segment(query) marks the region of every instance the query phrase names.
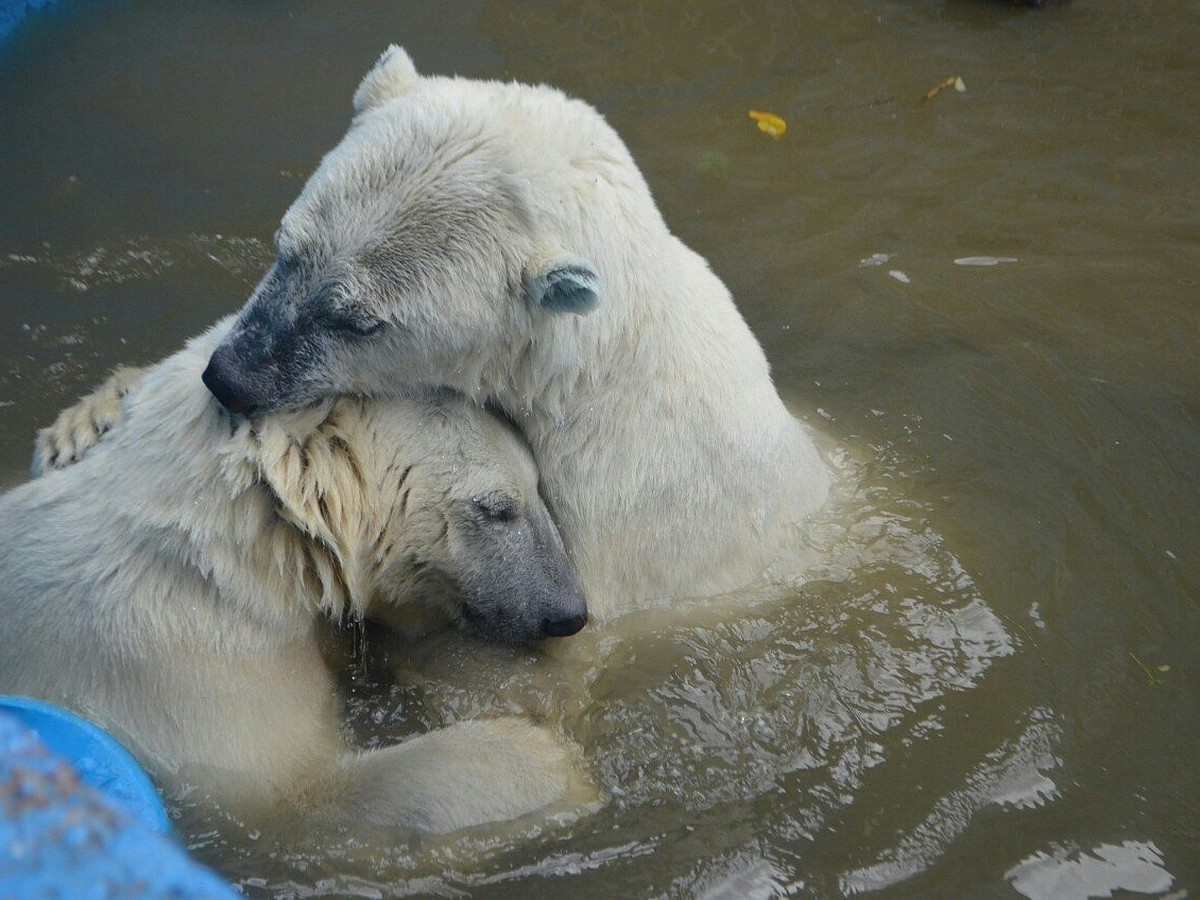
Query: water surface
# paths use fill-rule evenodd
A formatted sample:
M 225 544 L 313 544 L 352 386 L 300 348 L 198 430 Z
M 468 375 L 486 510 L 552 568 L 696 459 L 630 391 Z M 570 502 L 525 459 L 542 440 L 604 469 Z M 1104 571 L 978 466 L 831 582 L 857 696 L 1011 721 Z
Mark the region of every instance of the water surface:
M 780 389 L 826 440 L 844 481 L 838 503 L 805 536 L 819 562 L 803 585 L 672 616 L 651 612 L 581 635 L 575 657 L 562 662 L 439 636 L 414 649 L 375 633 L 348 669 L 351 723 L 362 741 L 384 741 L 496 707 L 535 711 L 578 741 L 609 800 L 603 808 L 502 832 L 420 843 L 363 833 L 284 845 L 194 812 L 191 846 L 252 896 L 441 896 L 984 897 L 1186 896 L 1200 889 L 1200 674 L 1197 661 L 1200 505 L 1200 314 L 1197 309 L 1200 3 L 1087 0 L 1038 12 L 979 2 L 535 3 L 93 3 L 64 1 L 29 18 L 0 47 L 0 480 L 22 479 L 34 431 L 119 362 L 150 362 L 243 301 L 270 262 L 273 228 L 321 156 L 345 130 L 356 83 L 387 41 L 403 42 L 423 71 L 550 82 L 593 102 L 627 139 L 672 227 L 724 277 L 768 352 Z M 784 116 L 789 131 L 778 141 L 755 130 L 750 108 Z M 967 88 L 924 99 L 931 86 L 957 74 Z

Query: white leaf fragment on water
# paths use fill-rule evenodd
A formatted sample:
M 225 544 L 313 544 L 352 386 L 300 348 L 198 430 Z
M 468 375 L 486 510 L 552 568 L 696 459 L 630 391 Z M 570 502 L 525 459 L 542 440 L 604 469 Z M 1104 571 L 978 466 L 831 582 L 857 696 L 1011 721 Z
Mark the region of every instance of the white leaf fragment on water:
M 888 275 L 898 281 L 905 284 L 909 284 L 911 280 L 907 274 L 899 270 L 889 270 Z
M 888 262 L 891 258 L 891 254 L 881 253 L 875 253 L 870 256 L 860 260 L 859 267 L 877 267 L 882 266 Z
M 955 259 L 954 264 L 962 266 L 968 266 L 983 267 L 994 266 L 1006 263 L 1014 263 L 1020 261 L 1016 258 L 1012 257 L 978 256 L 970 256 Z

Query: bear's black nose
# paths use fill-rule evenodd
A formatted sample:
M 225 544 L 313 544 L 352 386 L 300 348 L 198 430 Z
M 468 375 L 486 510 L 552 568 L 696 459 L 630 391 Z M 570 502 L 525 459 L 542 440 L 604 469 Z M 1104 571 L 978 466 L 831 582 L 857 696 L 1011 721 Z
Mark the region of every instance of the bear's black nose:
M 587 624 L 588 616 L 586 610 L 582 612 L 546 618 L 543 623 L 543 632 L 546 637 L 563 637 L 576 634 Z
M 251 397 L 243 381 L 240 367 L 227 347 L 218 347 L 211 357 L 207 366 L 202 375 L 202 381 L 218 402 L 230 412 L 245 415 L 252 415 L 258 407 Z

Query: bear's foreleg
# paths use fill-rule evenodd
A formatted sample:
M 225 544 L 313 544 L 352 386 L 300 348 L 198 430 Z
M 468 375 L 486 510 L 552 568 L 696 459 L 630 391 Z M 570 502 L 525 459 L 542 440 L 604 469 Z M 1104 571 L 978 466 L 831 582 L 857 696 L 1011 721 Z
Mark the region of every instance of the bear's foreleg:
M 550 730 L 512 717 L 464 722 L 429 732 L 398 745 L 370 751 L 347 753 L 342 759 L 334 804 L 335 819 L 387 827 L 400 827 L 441 834 L 485 823 L 507 821 L 568 800 L 573 785 L 585 780 L 577 771 L 569 748 Z
M 122 415 L 121 400 L 137 387 L 147 369 L 123 366 L 116 369 L 111 376 L 92 392 L 84 396 L 60 413 L 52 424 L 38 432 L 31 467 L 31 475 L 36 478 L 53 469 L 62 469 L 76 462 L 110 430 L 120 422 Z

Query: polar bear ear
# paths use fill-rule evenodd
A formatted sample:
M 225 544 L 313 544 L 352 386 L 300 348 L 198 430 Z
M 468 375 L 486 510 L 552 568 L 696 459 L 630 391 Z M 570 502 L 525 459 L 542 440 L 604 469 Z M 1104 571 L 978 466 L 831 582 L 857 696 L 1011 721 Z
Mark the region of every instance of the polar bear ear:
M 526 265 L 524 273 L 524 285 L 528 301 L 536 308 L 550 314 L 569 313 L 584 315 L 593 311 L 599 303 L 602 295 L 600 275 L 587 260 L 568 254 L 549 253 L 541 255 Z
M 383 52 L 373 67 L 362 80 L 353 97 L 354 111 L 358 114 L 410 93 L 419 85 L 420 77 L 411 58 L 403 48 L 393 44 Z

